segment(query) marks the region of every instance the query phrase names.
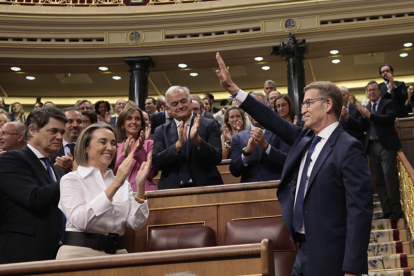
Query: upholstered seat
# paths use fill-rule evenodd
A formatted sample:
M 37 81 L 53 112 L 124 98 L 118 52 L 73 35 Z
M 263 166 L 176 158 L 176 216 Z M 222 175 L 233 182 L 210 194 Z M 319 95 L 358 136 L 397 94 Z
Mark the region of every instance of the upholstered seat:
M 210 227 L 204 226 L 197 227 L 175 228 L 167 228 L 163 227 L 150 229 L 148 236 L 148 242 L 146 247 L 146 251 L 153 251 L 168 250 L 181 249 L 196 248 L 213 246 L 216 244 L 214 231 Z
M 241 220 L 228 222 L 226 227 L 224 245 L 231 245 L 257 243 L 264 239 L 270 239 L 273 243 L 274 253 L 275 275 L 279 275 L 283 276 L 287 275 L 291 275 L 293 266 L 296 256 L 296 247 L 290 239 L 290 235 L 285 226 L 281 217 L 275 218 L 264 218 Z

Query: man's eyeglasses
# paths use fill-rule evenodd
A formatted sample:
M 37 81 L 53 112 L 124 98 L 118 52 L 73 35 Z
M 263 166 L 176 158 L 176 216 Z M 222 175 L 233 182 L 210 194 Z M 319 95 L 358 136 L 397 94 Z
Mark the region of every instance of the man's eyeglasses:
M 289 105 L 286 103 L 281 103 L 283 104 L 276 105 L 277 110 L 278 109 L 281 109 L 286 107 Z
M 20 133 L 11 133 L 3 131 L 4 132 L 0 132 L 0 136 L 15 135 L 20 135 Z
M 325 98 L 317 98 L 313 99 L 309 99 L 303 102 L 301 106 L 302 109 L 304 107 L 309 108 L 310 106 L 310 105 L 317 101 L 325 100 Z

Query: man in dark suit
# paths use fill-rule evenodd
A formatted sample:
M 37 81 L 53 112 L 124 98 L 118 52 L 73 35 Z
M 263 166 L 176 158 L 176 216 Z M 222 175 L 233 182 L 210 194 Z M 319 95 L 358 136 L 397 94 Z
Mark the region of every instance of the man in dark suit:
M 192 103 L 192 111 L 195 116 L 199 115 L 202 117 L 210 119 L 214 119 L 213 114 L 205 111 L 203 101 L 202 103 L 201 99 L 196 99 L 194 97 L 191 101 Z
M 395 102 L 389 99 L 385 99 L 381 98 L 381 92 L 379 84 L 374 81 L 370 81 L 367 86 L 367 92 L 370 102 L 366 107 L 362 106 L 357 106 L 360 113 L 365 117 L 361 119 L 361 128 L 367 132 L 365 143 L 370 162 L 370 166 L 375 183 L 376 189 L 380 198 L 384 218 L 397 219 L 401 218 L 401 210 L 398 173 L 396 160 L 397 150 L 402 147 L 397 133 L 395 129 L 395 125 L 396 111 Z
M 59 150 L 62 144 L 62 138 L 67 120 L 62 111 L 55 108 L 40 108 L 32 111 L 27 119 L 26 137 L 29 144 L 20 150 L 6 152 L 0 159 L 0 247 L 0 264 L 54 259 L 57 252 L 62 229 L 62 213 L 58 208 L 60 193 L 59 184 L 64 172 L 57 167 L 50 163 L 51 156 Z
M 222 86 L 240 103 L 242 108 L 263 126 L 277 135 L 291 147 L 284 166 L 277 194 L 282 208 L 282 218 L 294 242 L 300 243 L 292 275 L 320 275 L 339 276 L 360 275 L 367 272 L 367 250 L 370 236 L 373 207 L 371 178 L 362 144 L 343 130 L 338 121 L 342 107 L 342 97 L 339 89 L 331 82 L 316 82 L 306 86 L 302 113 L 305 119 L 304 129 L 286 121 L 268 107 L 238 88 L 232 81 L 226 66 L 217 52 L 219 68 L 216 72 Z
M 154 113 L 150 115 L 151 127 L 151 136 L 153 139 L 153 135 L 155 132 L 155 130 L 157 127 L 166 123 L 168 123 L 172 120 L 173 120 L 169 114 L 168 110 L 166 110 L 166 111 Z
M 156 170 L 161 170 L 162 174 L 158 186 L 159 189 L 170 189 L 182 187 L 199 186 L 205 186 L 223 184 L 217 165 L 222 161 L 222 153 L 220 137 L 220 127 L 216 121 L 193 115 L 190 97 L 188 91 L 179 86 L 173 86 L 168 89 L 165 95 L 167 108 L 171 113 L 173 120 L 168 123 L 162 125 L 155 130 L 154 138 L 153 157 L 153 164 Z
M 117 120 L 119 116 L 119 115 L 123 108 L 124 103 L 125 105 L 125 100 L 123 99 L 118 99 L 115 104 L 114 108 L 116 111 L 116 115 L 115 113 L 112 117 L 111 115 L 110 124 L 113 127 L 117 126 L 116 125 Z
M 249 115 L 252 127 L 235 134 L 232 139 L 232 156 L 230 166 L 230 171 L 233 176 L 237 177 L 241 176 L 241 183 L 272 180 L 279 180 L 290 146 L 282 142 L 279 137 L 270 131 L 264 128 L 253 118 Z M 267 105 L 268 103 L 265 94 L 254 92 L 249 94 L 256 99 Z
M 340 118 L 341 124 L 344 130 L 361 142 L 365 146 L 365 136 L 364 131 L 360 127 L 359 121 L 362 117 L 358 110 L 356 105 L 349 102 L 349 96 L 350 94 L 347 88 L 343 86 L 338 86 L 342 93 L 343 105 Z M 352 125 L 352 127 L 349 126 Z
M 405 82 L 394 81 L 393 74 L 394 70 L 391 65 L 386 64 L 380 65 L 379 71 L 381 76 L 384 80 L 384 82 L 380 83 L 379 86 L 381 90 L 381 99 L 390 99 L 394 101 L 396 108 L 396 112 L 397 118 L 401 118 L 408 117 L 408 113 L 405 107 L 405 103 L 408 97 L 407 88 Z
M 64 108 L 63 111 L 68 121 L 65 125 L 65 131 L 63 137 L 63 141 L 62 146 L 59 151 L 52 156 L 51 160 L 52 164 L 56 165 L 66 173 L 72 171 L 74 151 L 76 143 L 79 136 L 82 131 L 82 124 L 83 124 L 81 112 L 77 110 L 73 107 Z

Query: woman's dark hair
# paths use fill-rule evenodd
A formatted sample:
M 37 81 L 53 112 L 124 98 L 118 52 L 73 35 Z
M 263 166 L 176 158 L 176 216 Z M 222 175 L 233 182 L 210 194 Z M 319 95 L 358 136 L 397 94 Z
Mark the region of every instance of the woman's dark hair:
M 289 117 L 293 119 L 295 115 L 295 112 L 293 102 L 287 94 L 284 94 L 277 97 L 274 103 L 274 109 L 278 114 L 276 106 L 277 100 L 282 99 L 282 98 L 286 100 L 288 102 L 289 106 Z
M 25 133 L 25 137 L 26 141 L 30 140 L 31 136 L 29 132 L 29 128 L 31 125 L 34 130 L 38 131 L 42 128 L 48 123 L 50 118 L 54 118 L 63 122 L 66 124 L 68 120 L 65 115 L 64 112 L 56 108 L 40 108 L 32 110 L 27 119 L 26 123 L 27 127 Z
M 243 124 L 241 130 L 245 130 L 246 128 L 246 118 L 245 113 L 240 107 L 236 106 L 229 106 L 229 108 L 225 111 L 224 118 L 224 122 L 228 128 L 231 133 L 232 131 L 232 130 L 231 126 L 229 122 L 229 113 L 230 111 L 235 109 L 239 111 L 241 115 Z
M 95 106 L 95 112 L 100 115 L 106 115 L 104 114 L 100 114 L 99 111 L 99 107 L 101 103 L 105 103 L 105 104 L 107 108 L 107 112 L 109 112 L 111 108 L 111 107 L 108 101 L 105 101 L 101 100 L 101 101 L 96 102 L 94 106 Z
M 129 107 L 123 109 L 119 115 L 118 118 L 115 128 L 115 131 L 118 143 L 124 141 L 128 138 L 124 127 L 124 123 L 128 116 L 132 114 L 134 111 L 138 111 L 140 113 L 141 119 L 141 125 L 140 132 L 145 129 L 146 123 L 141 109 L 138 107 L 129 106 Z
M 94 124 L 98 122 L 97 116 L 96 113 L 90 110 L 83 110 L 85 111 L 81 111 L 82 116 L 87 116 L 90 120 L 91 124 Z

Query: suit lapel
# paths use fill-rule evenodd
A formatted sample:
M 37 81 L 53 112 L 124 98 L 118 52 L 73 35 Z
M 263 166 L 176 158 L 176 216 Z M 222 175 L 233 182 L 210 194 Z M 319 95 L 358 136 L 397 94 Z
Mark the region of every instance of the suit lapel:
M 25 146 L 22 150 L 27 156 L 30 161 L 35 167 L 36 170 L 39 171 L 48 184 L 50 184 L 52 183 L 49 175 L 47 171 L 42 163 L 28 146 Z M 55 173 L 56 177 L 57 177 L 56 171 Z
M 270 141 L 273 135 L 273 133 L 268 130 L 266 130 L 264 134 L 265 139 L 268 143 Z M 260 162 L 263 156 L 264 152 L 264 150 L 260 147 L 259 149 L 258 147 L 259 153 L 259 162 Z
M 339 125 L 332 133 L 325 144 L 316 160 L 315 164 L 313 167 L 310 177 L 307 189 L 308 192 L 314 180 L 314 179 L 324 163 L 326 159 L 332 151 L 332 148 L 335 144 L 339 134 L 342 132 L 343 128 Z
M 172 120 L 171 122 L 167 124 L 166 129 L 166 133 L 167 135 L 165 136 L 166 142 L 167 147 L 168 147 L 176 143 L 178 139 L 177 124 L 176 126 L 175 120 Z
M 190 134 L 191 130 L 192 127 L 194 122 L 195 116 L 192 116 L 190 127 L 188 130 L 187 137 L 186 148 L 187 146 L 186 156 L 187 160 L 189 160 L 188 157 L 192 148 L 193 148 L 193 142 L 190 138 Z M 201 138 L 200 131 L 202 128 L 200 124 L 199 134 Z
M 381 114 L 383 107 L 384 109 L 385 104 L 383 100 L 381 100 L 377 108 L 377 112 L 375 113 L 380 114 Z

